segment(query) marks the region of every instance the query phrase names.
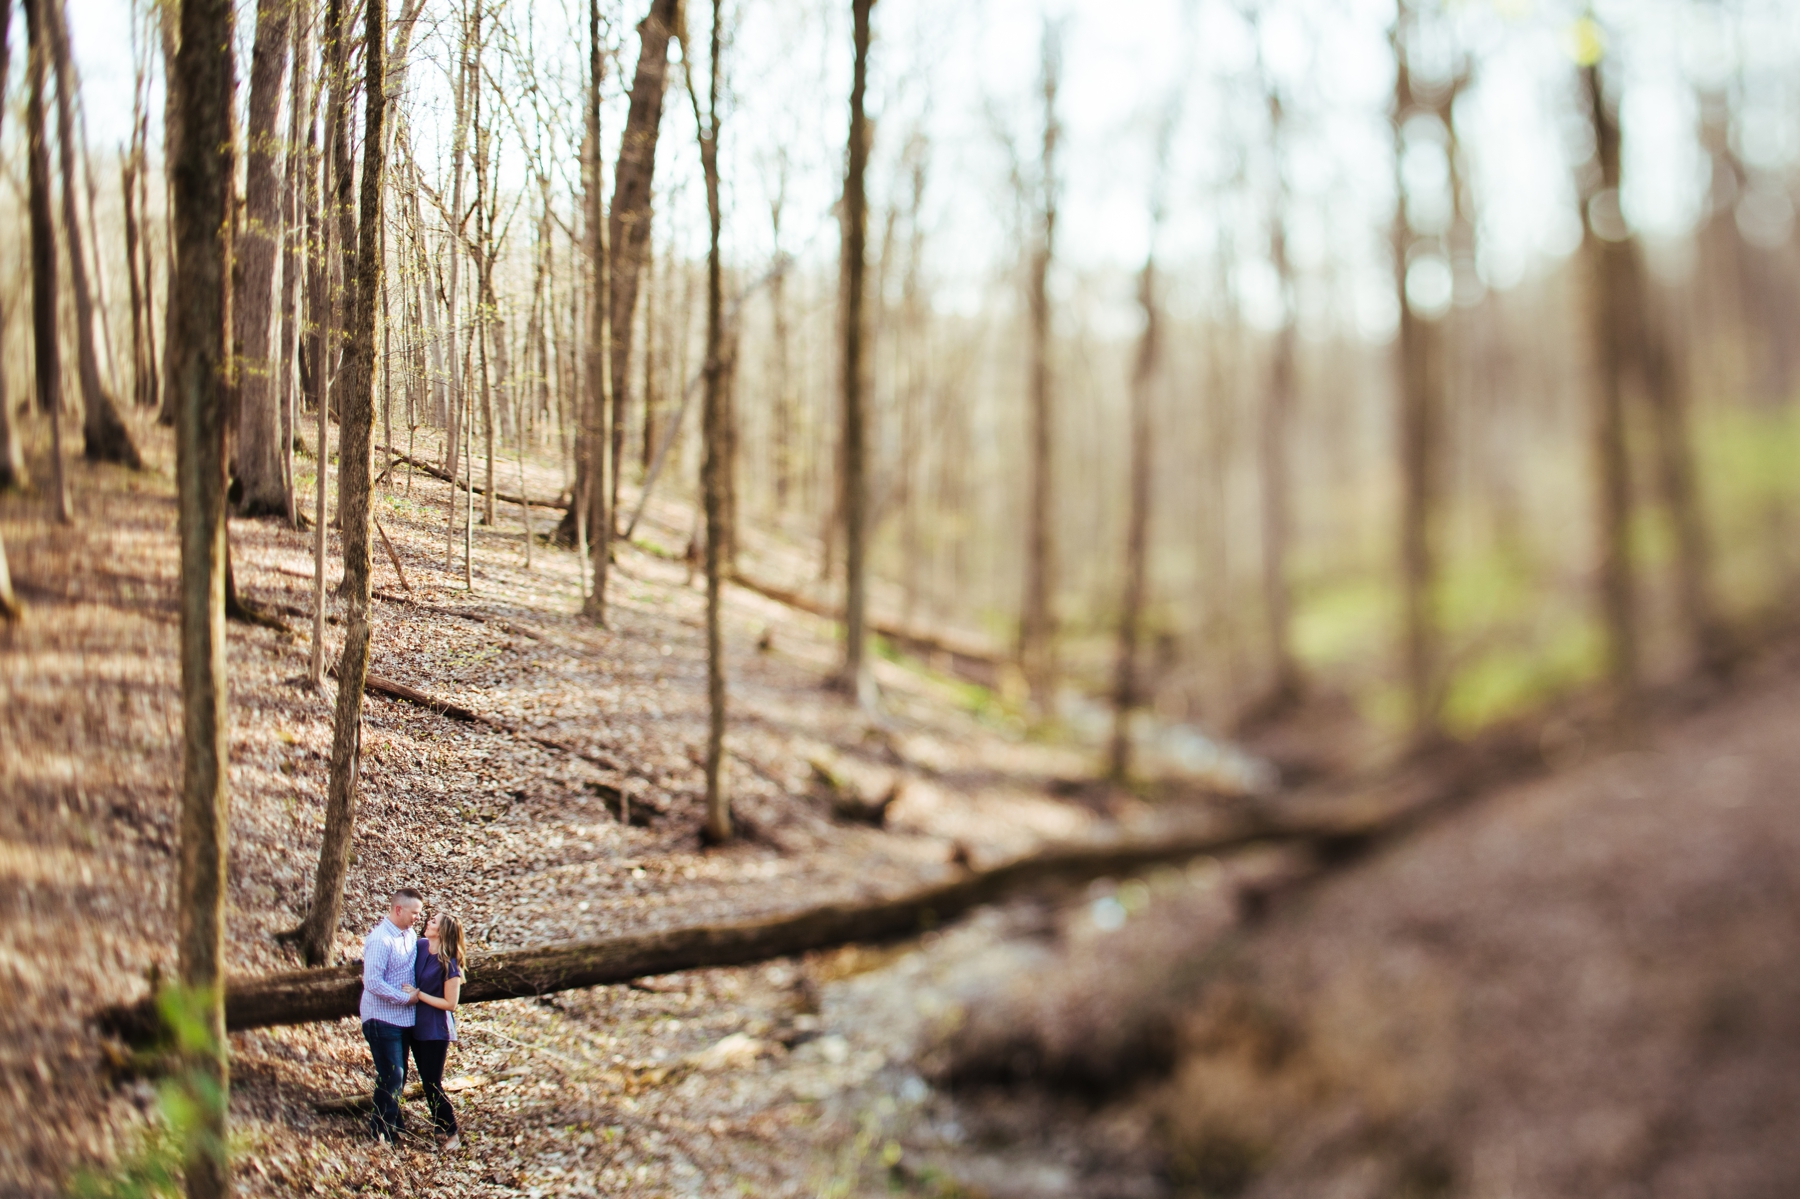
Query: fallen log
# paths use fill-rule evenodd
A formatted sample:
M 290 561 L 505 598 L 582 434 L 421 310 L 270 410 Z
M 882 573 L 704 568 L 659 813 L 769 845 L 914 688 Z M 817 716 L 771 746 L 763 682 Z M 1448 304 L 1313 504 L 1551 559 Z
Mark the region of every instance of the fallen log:
M 730 923 L 670 928 L 577 942 L 469 956 L 461 1002 L 476 1003 L 541 995 L 700 968 L 741 965 L 854 943 L 890 940 L 927 931 L 983 905 L 1053 883 L 1072 884 L 1138 871 L 1154 865 L 1264 845 L 1329 840 L 1366 831 L 1355 828 L 1240 821 L 1172 837 L 1136 838 L 1060 846 L 985 869 L 959 871 L 954 877 L 901 895 L 867 901 L 831 903 L 800 911 Z M 332 1020 L 356 1014 L 361 993 L 361 962 L 229 980 L 224 1004 L 228 1030 Z M 106 1009 L 94 1017 L 104 1031 L 139 1044 L 155 1036 L 158 1019 L 152 999 Z
M 942 655 L 948 659 L 949 672 L 989 687 L 997 686 L 1002 659 L 1000 655 L 981 647 L 885 621 L 874 620 L 869 623 L 870 630 L 908 652 L 927 658 Z M 759 581 L 739 571 L 732 574 L 731 581 L 741 587 L 788 607 L 833 621 L 842 620 L 842 614 L 838 609 L 797 592 Z
M 365 676 L 365 691 L 416 705 L 457 721 L 477 724 L 576 757 L 620 774 L 631 774 L 624 765 L 608 755 L 580 748 L 556 738 L 541 735 L 503 720 L 429 694 L 393 680 L 370 673 Z
M 485 494 L 486 489 L 479 483 L 470 486 L 469 482 L 459 478 L 452 478 L 448 471 L 430 462 L 391 448 L 379 446 L 375 448 L 391 454 L 394 462 L 407 464 L 437 479 L 451 483 L 458 489 L 472 490 L 477 494 Z M 532 507 L 566 510 L 570 504 L 560 497 L 553 499 L 532 498 L 528 500 L 520 495 L 505 492 L 495 488 L 495 498 L 501 502 L 523 505 L 528 502 Z

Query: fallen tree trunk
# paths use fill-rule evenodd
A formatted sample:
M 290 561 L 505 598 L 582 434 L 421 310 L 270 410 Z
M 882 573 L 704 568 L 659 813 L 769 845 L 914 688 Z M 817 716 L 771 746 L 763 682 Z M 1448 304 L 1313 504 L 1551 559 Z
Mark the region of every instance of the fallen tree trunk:
M 472 490 L 477 494 L 485 495 L 486 489 L 478 483 L 471 486 L 467 480 L 452 477 L 449 472 L 434 464 L 405 453 L 392 446 L 377 447 L 390 454 L 394 463 L 404 463 L 442 481 L 451 482 L 456 489 Z M 534 507 L 562 510 L 569 508 L 569 503 L 559 497 L 555 499 L 527 498 L 495 489 L 495 499 L 503 502 L 523 505 L 527 503 Z
M 632 773 L 615 759 L 607 755 L 581 748 L 555 738 L 540 735 L 507 722 L 381 676 L 367 674 L 364 691 L 420 706 L 454 720 L 481 725 L 576 757 L 620 774 Z
M 671 928 L 580 942 L 470 956 L 461 997 L 465 1004 L 534 996 L 701 968 L 740 965 L 860 942 L 889 940 L 929 930 L 980 906 L 1053 883 L 1078 884 L 1097 878 L 1129 874 L 1157 864 L 1237 851 L 1254 846 L 1310 842 L 1322 845 L 1364 838 L 1377 831 L 1360 825 L 1236 821 L 1179 836 L 1060 846 L 986 869 L 961 871 L 956 877 L 897 896 L 868 901 L 831 903 L 797 912 L 730 923 Z M 337 966 L 230 980 L 226 996 L 226 1023 L 233 1030 L 331 1020 L 356 1014 L 362 987 L 360 961 Z M 151 999 L 100 1011 L 95 1019 L 104 1030 L 139 1043 L 154 1036 L 158 1019 Z
M 872 620 L 867 623 L 871 631 L 895 644 L 902 650 L 924 657 L 943 655 L 949 659 L 949 672 L 989 687 L 998 685 L 1001 656 L 983 648 L 884 621 Z M 786 606 L 833 621 L 842 620 L 842 613 L 835 608 L 799 593 L 756 580 L 739 571 L 732 574 L 731 581 L 741 587 Z

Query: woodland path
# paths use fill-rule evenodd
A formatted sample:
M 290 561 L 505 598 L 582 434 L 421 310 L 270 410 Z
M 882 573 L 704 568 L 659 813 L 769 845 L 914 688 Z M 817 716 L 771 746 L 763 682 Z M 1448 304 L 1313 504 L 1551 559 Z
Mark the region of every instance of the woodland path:
M 413 1152 L 396 1167 L 404 1194 L 868 1194 L 1159 1195 L 1183 1167 L 1157 1132 L 1204 1108 L 1183 1087 L 1228 1088 L 1296 1138 L 1250 1126 L 1226 1131 L 1277 1156 L 1258 1194 L 1315 1194 L 1322 1179 L 1369 1178 L 1371 1196 L 1423 1159 L 1447 1160 L 1459 1193 L 1599 1194 L 1641 1178 L 1659 1195 L 1705 1194 L 1704 1178 L 1736 1179 L 1733 1195 L 1791 1194 L 1800 1170 L 1780 1136 L 1800 1114 L 1794 1046 L 1796 837 L 1800 671 L 1779 664 L 1710 711 L 1655 726 L 1644 749 L 1569 760 L 1557 776 L 1508 787 L 1347 874 L 1279 901 L 1262 928 L 1237 936 L 1245 888 L 1293 869 L 1279 854 L 1156 874 L 1116 934 L 1094 921 L 1095 908 L 1012 904 L 918 941 L 470 1008 L 454 1067 L 471 1147 L 453 1161 Z M 374 671 L 628 762 L 628 779 L 553 750 L 386 700 L 372 700 L 346 928 L 373 924 L 388 887 L 420 879 L 492 949 L 787 908 L 935 876 L 955 842 L 997 857 L 1094 828 L 1094 812 L 1045 788 L 1088 765 L 1078 753 L 1022 743 L 962 712 L 957 688 L 889 662 L 877 663 L 891 716 L 880 733 L 817 686 L 834 657 L 830 626 L 741 590 L 729 592 L 737 806 L 754 836 L 725 851 L 699 851 L 700 602 L 677 562 L 624 549 L 610 633 L 579 625 L 574 555 L 541 548 L 525 573 L 514 511 L 476 535 L 476 597 L 442 570 L 444 485 L 418 476 L 412 496 L 378 506 L 422 604 L 379 603 Z M 86 1013 L 142 994 L 146 970 L 173 967 L 168 906 L 175 792 L 174 519 L 166 443 L 150 435 L 151 475 L 75 465 L 76 527 L 55 530 L 37 500 L 0 499 L 0 522 L 30 619 L 0 647 L 0 1076 L 0 1191 L 50 1195 L 73 1166 L 130 1151 L 151 1092 L 109 1082 Z M 330 709 L 302 685 L 306 638 L 233 625 L 232 967 L 253 972 L 292 965 L 270 936 L 298 917 L 316 852 Z M 234 1105 L 244 1194 L 382 1193 L 354 1120 L 316 1112 L 316 1100 L 367 1088 L 366 1050 L 349 1020 L 234 1035 Z M 1173 1029 L 1174 1081 L 1138 1080 L 1094 1109 L 1015 1089 L 959 1096 L 933 1085 L 1002 1043 L 1048 1078 L 1082 1073 L 1081 1051 L 1129 1059 L 1134 1020 Z M 1373 1030 L 1344 1053 L 1295 1055 L 1300 1084 L 1208 1050 L 1235 1011 L 1148 984 L 1223 944 L 1227 995 L 1256 995 L 1316 1049 L 1347 1027 Z M 808 792 L 806 756 L 827 749 L 899 764 L 912 781 L 886 831 L 836 823 Z M 233 522 L 239 581 L 255 599 L 304 610 L 309 559 L 303 536 L 260 522 Z M 1393 1064 L 1397 1090 L 1345 1082 L 1362 1053 Z M 1367 1017 L 1425 1002 L 1420 1041 Z M 649 825 L 620 826 L 604 788 L 624 784 Z M 1441 1120 L 1396 1121 L 1407 1096 Z M 1219 1144 L 1219 1127 L 1195 1126 L 1185 1146 Z M 675 542 L 685 513 L 652 509 Z M 1323 1108 L 1293 1103 L 1296 1092 L 1338 1096 Z M 399 587 L 379 558 L 377 587 Z

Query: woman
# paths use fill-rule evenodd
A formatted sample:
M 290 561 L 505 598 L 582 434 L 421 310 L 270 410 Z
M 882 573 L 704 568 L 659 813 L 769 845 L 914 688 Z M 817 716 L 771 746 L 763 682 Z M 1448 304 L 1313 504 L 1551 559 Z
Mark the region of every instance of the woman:
M 449 1045 L 456 1040 L 454 1014 L 458 1004 L 462 979 L 462 935 L 459 922 L 449 915 L 433 914 L 415 951 L 415 986 L 406 990 L 419 1007 L 411 1036 L 412 1051 L 438 1137 L 440 1152 L 460 1148 L 456 1115 L 441 1086 Z

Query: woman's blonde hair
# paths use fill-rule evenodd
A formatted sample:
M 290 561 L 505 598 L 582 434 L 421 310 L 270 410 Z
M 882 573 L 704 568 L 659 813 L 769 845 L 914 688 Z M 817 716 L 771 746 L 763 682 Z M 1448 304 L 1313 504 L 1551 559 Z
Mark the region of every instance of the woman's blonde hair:
M 438 923 L 440 948 L 437 956 L 447 973 L 453 961 L 459 969 L 463 959 L 463 936 L 460 924 L 455 917 L 440 912 L 437 917 Z

